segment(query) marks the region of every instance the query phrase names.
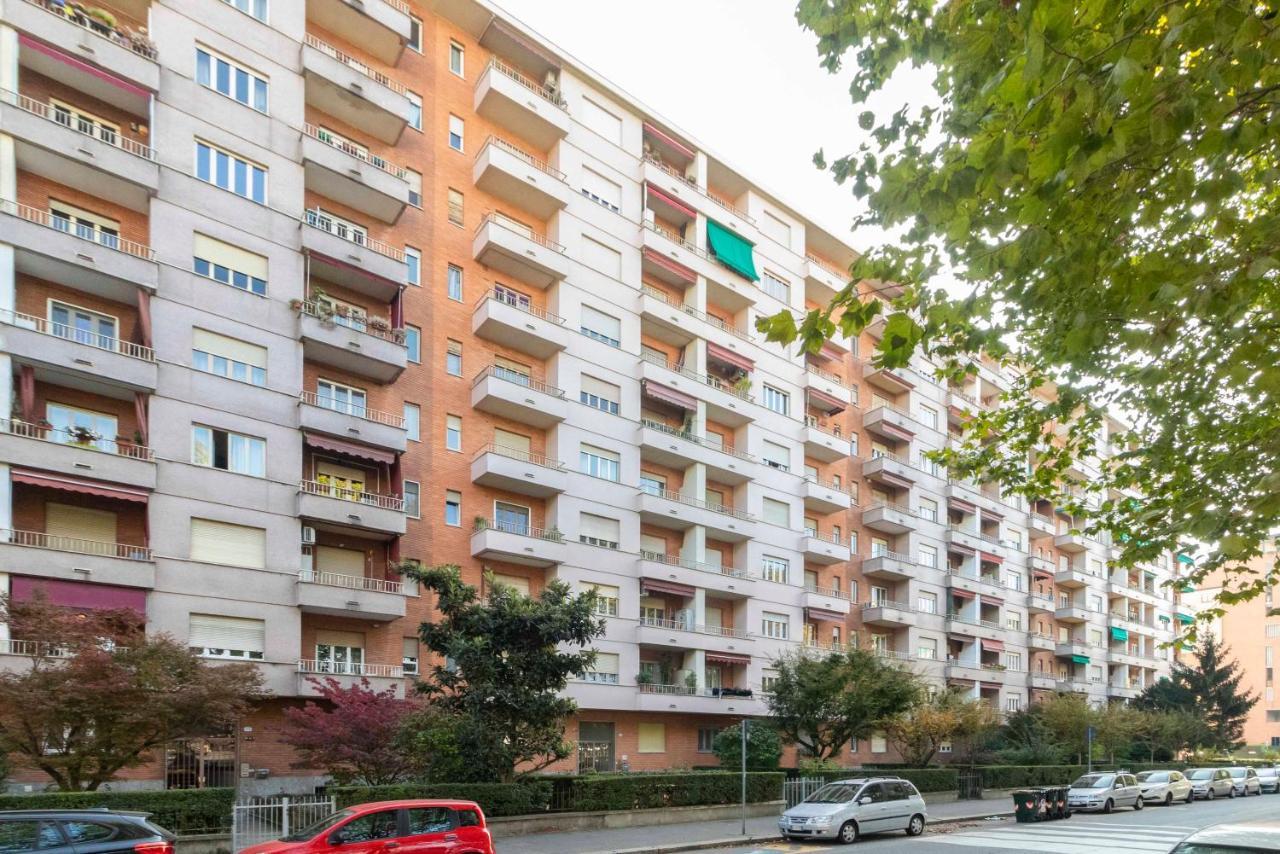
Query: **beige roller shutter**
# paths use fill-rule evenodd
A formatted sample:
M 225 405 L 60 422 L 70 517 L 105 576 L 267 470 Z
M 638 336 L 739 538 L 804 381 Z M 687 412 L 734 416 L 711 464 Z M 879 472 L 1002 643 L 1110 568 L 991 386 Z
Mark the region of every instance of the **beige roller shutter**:
M 318 475 L 324 475 L 349 482 L 365 483 L 368 473 L 362 470 L 341 465 L 325 460 L 316 460 L 316 470 Z
M 618 520 L 587 513 L 580 513 L 579 535 L 610 542 L 618 542 L 620 537 L 620 525 Z
M 494 583 L 503 585 L 514 589 L 523 596 L 530 596 L 530 587 L 528 578 L 495 573 L 493 577 Z
M 494 432 L 494 444 L 505 449 L 519 452 L 525 454 L 531 453 L 531 440 L 529 436 L 519 434 L 496 428 Z
M 64 537 L 103 543 L 117 543 L 117 518 L 114 512 L 54 503 L 47 503 L 46 508 L 45 532 L 52 537 Z
M 365 574 L 366 555 L 363 551 L 326 546 L 316 546 L 316 557 L 317 571 L 332 573 L 345 576 L 363 578 Z
M 265 369 L 267 365 L 267 348 L 198 328 L 193 328 L 193 348 L 201 351 Z
M 718 608 L 706 607 L 704 614 L 704 626 L 712 628 L 720 628 L 722 625 L 722 611 Z
M 620 387 L 583 373 L 580 378 L 580 390 L 598 398 L 614 402 L 620 402 Z
M 591 669 L 594 673 L 619 675 L 619 655 L 615 653 L 597 652 L 595 662 Z
M 268 262 L 267 258 L 200 233 L 195 233 L 194 256 L 226 268 L 265 280 L 268 278 Z
M 190 614 L 188 646 L 206 649 L 222 649 L 261 654 L 265 652 L 265 625 L 264 620 L 199 614 Z
M 197 518 L 191 518 L 191 559 L 196 561 L 254 568 L 265 568 L 265 529 Z
M 652 554 L 662 555 L 666 555 L 667 546 L 664 538 L 649 534 L 641 534 L 640 543 L 641 550 Z
M 316 632 L 316 644 L 321 645 L 356 648 L 363 649 L 365 638 L 364 633 L 319 629 Z

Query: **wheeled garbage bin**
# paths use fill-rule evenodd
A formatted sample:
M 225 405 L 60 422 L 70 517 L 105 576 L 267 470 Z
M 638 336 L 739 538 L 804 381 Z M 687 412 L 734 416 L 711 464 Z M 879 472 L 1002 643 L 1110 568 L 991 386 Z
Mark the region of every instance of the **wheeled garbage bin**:
M 1015 807 L 1015 818 L 1018 823 L 1028 823 L 1042 821 L 1045 817 L 1043 813 L 1046 805 L 1045 792 L 1043 788 L 1020 789 L 1012 793 Z

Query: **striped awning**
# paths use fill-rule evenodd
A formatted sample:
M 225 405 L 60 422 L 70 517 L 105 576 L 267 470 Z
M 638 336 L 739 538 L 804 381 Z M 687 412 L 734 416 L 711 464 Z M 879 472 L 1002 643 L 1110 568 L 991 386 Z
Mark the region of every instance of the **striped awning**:
M 745 654 L 741 654 L 718 652 L 707 652 L 704 659 L 709 663 L 713 663 L 735 665 L 749 665 L 751 661 L 751 657 Z
M 971 599 L 975 598 L 975 593 L 970 591 L 956 588 L 953 588 L 951 591 L 954 596 L 963 599 Z
M 691 218 L 696 218 L 696 211 L 687 205 L 682 201 L 677 199 L 651 184 L 646 183 L 646 190 L 648 194 L 665 205 L 682 214 Z
M 708 359 L 723 363 L 747 372 L 754 371 L 754 361 L 750 358 L 721 345 L 708 341 L 706 346 Z
M 659 593 L 687 597 L 693 597 L 696 593 L 696 588 L 692 586 L 664 580 L 641 578 L 641 585 L 642 593 Z
M 642 380 L 642 392 L 646 396 L 682 409 L 690 411 L 695 411 L 697 407 L 697 400 L 692 396 L 663 384 L 647 380 Z
M 1003 563 L 1003 557 L 993 553 L 984 551 L 980 553 L 981 555 L 981 560 L 998 564 Z
M 846 410 L 846 404 L 841 400 L 818 389 L 810 389 L 808 392 L 808 400 L 811 405 L 817 405 L 817 407 L 828 413 L 837 413 Z M 708 347 L 714 346 L 709 343 Z
M 982 639 L 980 643 L 983 650 L 1000 652 L 1004 650 L 1004 646 L 1003 641 L 991 639 Z
M 388 465 L 394 464 L 396 453 L 326 436 L 305 432 L 304 437 L 305 444 L 313 448 L 324 450 L 371 461 L 376 463 Z
M 643 251 L 643 257 L 645 261 L 652 263 L 681 280 L 691 284 L 696 283 L 697 275 L 691 268 L 669 259 L 650 247 L 646 247 Z
M 141 503 L 148 502 L 148 491 L 141 490 L 74 476 L 49 473 L 15 467 L 11 469 L 11 478 L 12 482 L 62 491 Z
M 842 612 L 815 607 L 805 607 L 806 618 L 826 621 L 845 622 L 845 616 Z

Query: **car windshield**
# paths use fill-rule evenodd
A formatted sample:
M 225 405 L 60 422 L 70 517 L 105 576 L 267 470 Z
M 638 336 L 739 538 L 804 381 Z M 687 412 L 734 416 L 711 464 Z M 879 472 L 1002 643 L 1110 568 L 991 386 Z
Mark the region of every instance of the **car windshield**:
M 1072 784 L 1072 788 L 1086 789 L 1101 788 L 1107 788 L 1111 786 L 1115 780 L 1115 776 L 1110 774 L 1096 774 L 1092 775 L 1085 775 L 1079 778 Z
M 1259 777 L 1275 777 L 1280 776 L 1280 770 L 1273 768 L 1264 768 L 1257 771 Z
M 824 786 L 805 799 L 805 803 L 831 804 L 838 803 L 846 803 L 852 801 L 861 785 L 840 784 L 836 783 Z
M 1193 780 L 1205 780 L 1212 779 L 1214 773 L 1214 769 L 1197 769 L 1188 773 L 1188 777 Z
M 1245 778 L 1247 771 L 1243 768 L 1233 768 L 1228 770 L 1231 777 L 1239 779 Z
M 1160 783 L 1169 782 L 1169 772 L 1161 771 L 1145 771 L 1138 774 L 1137 778 L 1139 782 Z
M 291 842 L 298 842 L 307 841 L 321 834 L 355 814 L 353 810 L 340 810 L 300 830 L 286 836 L 282 837 L 282 841 Z

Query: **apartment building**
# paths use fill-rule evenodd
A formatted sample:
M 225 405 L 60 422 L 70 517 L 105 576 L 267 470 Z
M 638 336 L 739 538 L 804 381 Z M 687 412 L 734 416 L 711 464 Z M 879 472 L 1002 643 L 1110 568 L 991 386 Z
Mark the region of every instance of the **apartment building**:
M 894 371 L 867 363 L 878 328 L 807 355 L 763 342 L 755 317 L 823 304 L 844 286 L 853 248 L 609 83 L 482 0 L 113 0 L 85 13 L 56 0 L 0 0 L 0 389 L 13 403 L 0 438 L 0 580 L 16 601 L 36 594 L 76 607 L 124 606 L 211 659 L 257 662 L 275 699 L 236 730 L 175 751 L 133 774 L 133 785 L 186 785 L 222 774 L 263 792 L 314 785 L 279 742 L 282 708 L 315 695 L 317 674 L 405 692 L 422 662 L 415 635 L 433 604 L 395 571 L 405 561 L 460 564 L 469 583 L 496 581 L 535 594 L 554 578 L 600 594 L 606 625 L 596 669 L 568 689 L 581 708 L 566 734 L 579 748 L 561 770 L 710 765 L 713 733 L 744 716 L 763 716 L 775 656 L 860 643 L 1010 711 L 1049 691 L 1081 691 L 1097 702 L 1133 696 L 1163 669 L 1174 616 L 1166 587 L 1173 563 L 1108 576 L 1109 545 L 1082 538 L 1054 506 L 1024 507 L 986 486 L 951 481 L 922 456 L 955 436 L 968 408 L 989 405 L 1009 379 L 986 364 L 966 388 L 939 388 L 925 362 Z M 17 667 L 38 638 L 7 638 L 0 666 Z M 851 761 L 885 759 L 886 744 L 852 744 Z M 197 772 L 173 772 L 189 752 L 212 758 Z

